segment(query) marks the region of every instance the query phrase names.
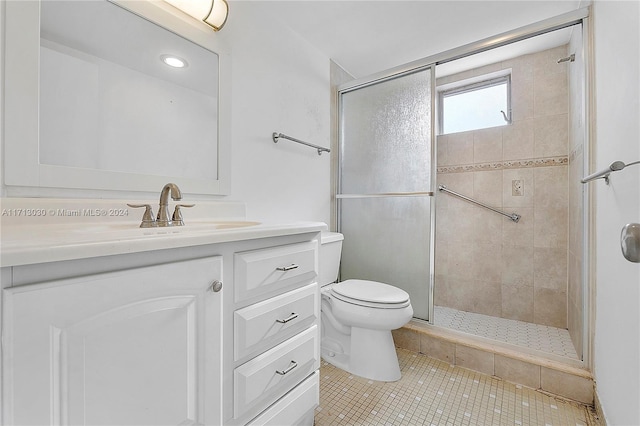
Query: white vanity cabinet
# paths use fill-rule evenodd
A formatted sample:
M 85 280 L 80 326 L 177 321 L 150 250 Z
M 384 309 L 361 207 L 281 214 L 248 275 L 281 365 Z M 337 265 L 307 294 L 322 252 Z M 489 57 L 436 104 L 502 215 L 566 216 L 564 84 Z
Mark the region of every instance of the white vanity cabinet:
M 7 425 L 83 424 L 144 425 L 220 424 L 221 402 L 221 325 L 222 295 L 212 289 L 213 282 L 222 279 L 222 256 L 203 258 L 20 286 L 4 289 L 3 335 L 4 379 L 3 421 Z
M 56 260 L 20 264 L 24 251 L 3 249 L 0 276 L 2 280 L 2 389 L 1 425 L 62 425 L 66 424 L 105 425 L 313 425 L 313 413 L 319 402 L 320 291 L 317 283 L 319 234 L 324 224 L 311 223 L 281 228 L 259 227 L 244 231 L 218 231 L 210 237 L 202 233 L 185 234 L 184 238 L 152 235 L 139 240 L 103 243 L 99 256 L 89 244 L 86 255 L 74 245 L 68 253 L 52 246 L 50 256 Z M 48 256 L 40 244 L 32 256 Z M 164 245 L 161 249 L 147 250 L 152 245 Z

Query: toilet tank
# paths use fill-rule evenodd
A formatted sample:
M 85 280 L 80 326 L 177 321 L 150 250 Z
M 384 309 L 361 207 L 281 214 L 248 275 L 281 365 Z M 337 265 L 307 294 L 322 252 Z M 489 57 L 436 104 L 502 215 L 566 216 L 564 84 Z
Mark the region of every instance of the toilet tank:
M 342 244 L 344 238 L 342 234 L 334 232 L 322 232 L 319 259 L 319 281 L 320 287 L 337 281 L 340 263 Z

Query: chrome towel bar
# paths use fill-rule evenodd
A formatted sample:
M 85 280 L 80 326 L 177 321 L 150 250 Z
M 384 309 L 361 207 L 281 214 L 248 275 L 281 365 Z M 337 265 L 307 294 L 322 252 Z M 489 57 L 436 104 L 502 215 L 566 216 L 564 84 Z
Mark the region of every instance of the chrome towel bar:
M 282 138 L 290 140 L 294 142 L 298 143 L 315 148 L 316 150 L 317 148 L 318 155 L 321 155 L 323 151 L 324 152 L 330 152 L 330 149 L 315 145 L 283 134 L 284 133 L 273 132 L 272 137 L 274 144 L 278 142 L 279 138 Z
M 636 161 L 625 165 L 625 163 L 621 161 L 615 161 L 606 169 L 592 174 L 583 178 L 580 182 L 584 184 L 592 180 L 600 178 L 604 179 L 606 184 L 609 185 L 609 176 L 612 172 L 616 171 L 620 171 L 626 167 L 637 164 L 640 164 L 640 161 Z
M 450 190 L 444 185 L 439 185 L 439 191 L 446 192 L 453 195 L 480 206 L 495 212 L 507 217 L 514 222 L 517 223 L 521 217 L 521 216 L 515 213 L 509 214 L 472 199 L 465 196 L 454 191 Z

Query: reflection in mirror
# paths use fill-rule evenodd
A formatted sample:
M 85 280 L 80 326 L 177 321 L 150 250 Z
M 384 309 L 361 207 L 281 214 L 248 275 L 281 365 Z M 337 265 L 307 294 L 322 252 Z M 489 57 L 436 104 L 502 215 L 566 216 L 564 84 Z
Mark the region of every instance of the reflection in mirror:
M 41 3 L 39 146 L 39 164 L 161 176 L 173 176 L 209 180 L 218 180 L 218 55 L 113 3 L 104 1 L 45 1 Z M 169 66 L 162 60 L 167 56 L 175 56 L 185 61 L 185 66 L 178 68 Z

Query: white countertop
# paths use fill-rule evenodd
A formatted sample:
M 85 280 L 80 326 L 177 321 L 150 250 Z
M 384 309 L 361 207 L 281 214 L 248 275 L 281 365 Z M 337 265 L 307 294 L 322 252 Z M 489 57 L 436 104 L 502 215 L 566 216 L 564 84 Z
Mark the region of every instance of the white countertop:
M 244 219 L 244 207 L 242 203 L 196 202 L 197 208 L 183 210 L 185 225 L 162 228 L 139 228 L 143 210 L 129 208 L 120 200 L 62 200 L 40 199 L 2 199 L 0 238 L 0 266 L 5 267 L 77 259 L 228 242 L 322 231 L 328 228 L 323 222 L 261 223 Z

